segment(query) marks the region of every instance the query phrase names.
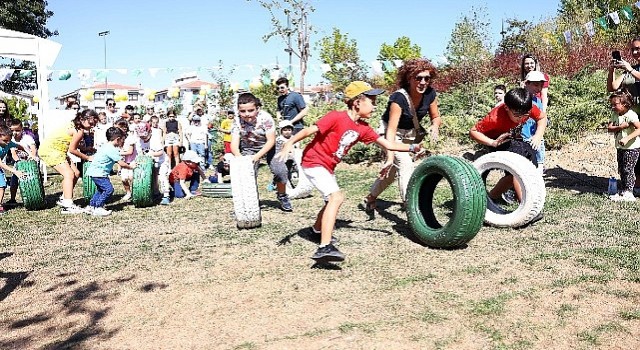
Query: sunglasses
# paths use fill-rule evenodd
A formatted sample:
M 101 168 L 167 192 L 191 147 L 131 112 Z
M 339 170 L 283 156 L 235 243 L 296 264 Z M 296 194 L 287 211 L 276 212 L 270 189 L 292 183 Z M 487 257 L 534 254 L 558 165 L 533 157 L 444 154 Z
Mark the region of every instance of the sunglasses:
M 430 75 L 422 76 L 418 76 L 420 75 L 414 77 L 415 81 L 420 82 L 422 82 L 424 80 L 425 82 L 429 82 L 431 78 L 431 76 Z
M 278 86 L 277 89 L 280 90 L 284 90 L 288 87 L 284 86 Z
M 111 107 L 111 106 L 115 106 L 115 103 L 108 103 L 107 105 Z

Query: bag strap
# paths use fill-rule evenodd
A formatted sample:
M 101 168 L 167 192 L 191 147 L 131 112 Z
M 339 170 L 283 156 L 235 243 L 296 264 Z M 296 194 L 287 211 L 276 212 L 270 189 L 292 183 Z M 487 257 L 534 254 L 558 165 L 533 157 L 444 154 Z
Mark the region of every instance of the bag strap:
M 415 129 L 417 133 L 421 128 L 420 122 L 418 120 L 415 108 L 414 108 L 410 97 L 406 91 L 406 90 L 402 88 L 396 91 L 399 92 L 404 96 L 408 103 L 409 109 L 412 116 L 412 118 Z

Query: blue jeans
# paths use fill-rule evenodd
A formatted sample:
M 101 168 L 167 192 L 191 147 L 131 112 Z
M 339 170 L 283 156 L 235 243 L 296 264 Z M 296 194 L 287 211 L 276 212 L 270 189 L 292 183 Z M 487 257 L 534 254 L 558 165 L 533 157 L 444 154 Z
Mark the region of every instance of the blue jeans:
M 196 171 L 194 171 L 190 181 L 190 184 L 189 189 L 192 194 L 195 193 L 199 186 L 200 180 L 200 174 Z M 175 199 L 176 198 L 184 198 L 186 195 L 180 185 L 179 179 L 178 181 L 175 181 L 172 185 Z
M 190 149 L 196 152 L 203 160 L 206 163 L 207 158 L 206 157 L 206 145 L 201 143 L 190 143 Z M 204 166 L 205 164 L 201 164 L 199 165 Z
M 90 201 L 90 206 L 96 207 L 104 207 L 107 201 L 115 191 L 108 177 L 91 177 L 96 186 L 96 191 Z

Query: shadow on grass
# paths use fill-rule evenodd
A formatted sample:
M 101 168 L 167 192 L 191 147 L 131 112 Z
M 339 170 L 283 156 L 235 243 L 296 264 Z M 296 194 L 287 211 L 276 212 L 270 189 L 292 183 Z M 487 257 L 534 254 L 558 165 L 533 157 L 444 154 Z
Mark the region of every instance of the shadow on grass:
M 290 244 L 293 237 L 298 236 L 312 243 L 316 244 L 320 244 L 320 234 L 315 234 L 311 229 L 311 227 L 305 227 L 285 236 L 276 243 L 279 246 Z M 344 220 L 338 219 L 336 221 L 335 228 L 352 228 L 363 229 L 358 227 L 352 226 L 353 220 Z
M 608 179 L 604 177 L 590 175 L 562 168 L 562 167 L 557 166 L 546 170 L 545 182 L 547 187 L 551 187 L 561 189 L 573 190 L 582 193 L 586 193 L 601 194 L 607 190 L 608 184 Z
M 12 315 L 5 315 L 0 323 L 0 328 L 11 330 L 21 330 L 22 336 L 17 337 L 8 332 L 0 338 L 0 349 L 25 348 L 62 349 L 89 348 L 94 347 L 96 343 L 111 339 L 121 329 L 105 322 L 106 318 L 118 303 L 120 286 L 134 282 L 136 275 L 130 275 L 108 280 L 84 282 L 74 273 L 63 272 L 51 277 L 54 283 L 31 293 L 40 295 L 33 297 L 40 300 L 27 313 L 16 313 Z M 26 272 L 10 273 L 0 273 L 0 278 L 8 278 L 8 282 L 0 292 L 1 300 L 17 287 L 25 288 L 36 283 L 22 283 L 31 274 Z M 144 284 L 137 288 L 138 292 L 145 293 L 166 288 L 168 284 L 151 282 Z

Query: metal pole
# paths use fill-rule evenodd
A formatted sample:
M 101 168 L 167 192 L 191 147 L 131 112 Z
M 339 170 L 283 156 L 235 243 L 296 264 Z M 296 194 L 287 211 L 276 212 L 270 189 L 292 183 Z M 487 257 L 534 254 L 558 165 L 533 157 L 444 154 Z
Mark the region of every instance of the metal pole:
M 288 44 L 289 64 L 289 74 L 292 74 L 292 57 L 291 38 L 290 18 L 290 16 L 291 15 L 287 14 L 287 28 Z
M 107 65 L 107 53 L 106 36 L 111 33 L 109 32 L 111 31 L 104 31 L 97 34 L 102 37 L 103 37 L 104 47 L 104 59 L 105 79 L 105 100 L 107 97 L 108 84 L 107 71 L 106 73 Z

